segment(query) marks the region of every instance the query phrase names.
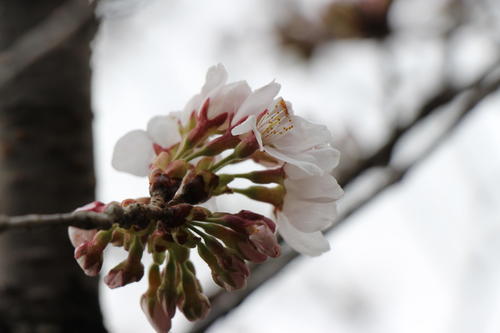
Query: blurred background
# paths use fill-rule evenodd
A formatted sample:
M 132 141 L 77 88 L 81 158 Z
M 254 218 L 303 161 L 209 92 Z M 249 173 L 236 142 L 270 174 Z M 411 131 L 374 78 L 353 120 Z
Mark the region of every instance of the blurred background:
M 364 332 L 491 333 L 500 331 L 500 190 L 500 94 L 492 92 L 480 97 L 482 85 L 498 79 L 498 62 L 500 55 L 500 2 L 493 0 L 285 0 L 277 1 L 251 0 L 206 2 L 165 0 L 131 1 L 105 1 L 99 9 L 103 19 L 93 47 L 93 87 L 99 200 L 107 201 L 148 194 L 145 180 L 113 171 L 109 162 L 115 141 L 132 128 L 144 128 L 150 116 L 180 109 L 202 84 L 207 67 L 222 61 L 230 73 L 230 81 L 247 80 L 254 89 L 274 79 L 282 84 L 281 96 L 291 101 L 297 114 L 330 127 L 343 158 L 337 176 L 346 186 L 346 197 L 339 202 L 341 212 L 349 211 L 361 201 L 370 200 L 328 234 L 333 250 L 317 258 L 299 257 L 268 282 L 262 284 L 242 304 L 210 327 L 209 332 Z M 141 283 L 118 290 L 100 289 L 106 322 L 111 332 L 147 332 L 149 328 L 137 305 L 138 296 L 147 287 Z M 248 202 L 237 196 L 230 203 L 220 199 L 221 210 L 236 211 Z M 175 318 L 174 332 L 189 332 L 189 325 L 179 313 Z M 386 185 L 393 172 L 412 167 L 392 186 Z M 205 271 L 207 292 L 216 292 Z M 380 151 L 389 142 L 390 151 Z M 376 154 L 375 161 L 364 163 Z M 110 269 L 116 260 L 108 260 Z M 477 103 L 467 104 L 476 96 Z
M 205 265 L 197 262 L 204 287 L 215 305 L 209 320 L 194 327 L 178 311 L 173 324 L 173 332 L 253 332 L 432 333 L 500 333 L 500 132 L 500 2 L 496 0 L 224 0 L 206 2 L 191 0 L 101 0 L 95 8 L 101 23 L 91 44 L 93 131 L 98 200 L 105 202 L 148 195 L 147 180 L 114 171 L 110 163 L 114 144 L 125 132 L 144 127 L 152 116 L 182 109 L 191 96 L 200 90 L 208 67 L 221 62 L 227 67 L 230 81 L 247 80 L 254 89 L 274 79 L 282 85 L 280 95 L 293 103 L 296 114 L 330 127 L 342 161 L 334 173 L 347 192 L 339 202 L 340 218 L 327 234 L 333 250 L 314 259 L 286 252 L 282 259 L 266 262 L 249 287 L 250 293 L 221 294 L 212 282 Z M 139 306 L 139 297 L 147 288 L 145 280 L 113 291 L 100 283 L 100 299 L 105 325 L 111 333 L 153 332 Z M 236 195 L 218 200 L 220 211 L 236 212 L 245 207 L 269 215 L 269 209 Z M 103 271 L 112 268 L 125 254 L 111 249 L 107 254 Z

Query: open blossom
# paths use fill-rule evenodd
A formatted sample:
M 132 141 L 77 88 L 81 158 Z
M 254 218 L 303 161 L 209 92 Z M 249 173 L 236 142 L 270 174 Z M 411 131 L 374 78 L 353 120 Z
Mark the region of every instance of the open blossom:
M 329 250 L 329 243 L 320 232 L 331 225 L 336 216 L 336 201 L 342 196 L 343 191 L 330 173 L 339 162 L 339 152 L 330 145 L 331 135 L 326 126 L 312 123 L 298 116 L 294 115 L 290 104 L 279 98 L 265 111 L 259 115 L 251 115 L 242 123 L 232 130 L 233 135 L 253 135 L 258 143 L 261 151 L 265 152 L 283 163 L 286 176 L 284 183 L 286 192 L 282 206 L 277 211 L 279 231 L 283 237 L 293 248 L 302 253 L 313 256 L 318 255 Z
M 246 81 L 240 81 L 226 84 L 228 75 L 223 65 L 219 65 L 210 67 L 207 73 L 205 82 L 200 92 L 192 97 L 181 112 L 173 112 L 165 116 L 155 116 L 148 122 L 147 130 L 132 130 L 119 139 L 115 146 L 112 159 L 112 165 L 116 170 L 126 172 L 138 176 L 147 176 L 150 170 L 151 163 L 158 152 L 180 142 L 181 138 L 179 130 L 180 126 L 187 123 L 191 115 L 198 116 L 208 100 L 208 109 L 205 116 L 210 119 L 223 115 L 232 120 L 232 124 L 254 114 L 260 114 L 273 100 L 280 88 L 279 84 L 272 82 L 254 91 L 249 87 Z
M 285 102 L 282 98 L 277 98 L 265 111 L 258 115 L 251 115 L 243 122 L 232 130 L 232 135 L 241 135 L 252 132 L 261 150 L 281 161 L 296 166 L 298 170 L 293 169 L 294 177 L 298 178 L 313 175 L 321 175 L 338 163 L 340 153 L 330 145 L 331 135 L 326 126 L 312 123 L 298 116 L 294 115 L 290 103 Z

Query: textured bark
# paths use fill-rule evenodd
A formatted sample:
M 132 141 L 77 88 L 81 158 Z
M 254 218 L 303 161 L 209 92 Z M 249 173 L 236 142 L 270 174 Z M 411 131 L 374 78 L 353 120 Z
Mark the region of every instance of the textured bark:
M 11 215 L 65 212 L 93 200 L 95 183 L 93 167 L 90 96 L 89 44 L 96 30 L 96 22 L 90 19 L 69 39 L 28 67 L 6 85 L 0 88 L 0 213 Z M 73 258 L 73 250 L 68 240 L 66 231 L 61 229 L 37 229 L 29 231 L 13 231 L 0 235 L 0 332 L 24 333 L 87 332 L 105 332 L 98 302 L 97 280 L 86 277 L 80 270 Z M 26 33 L 65 1 L 59 0 L 0 0 L 0 52 L 7 49 L 17 38 Z

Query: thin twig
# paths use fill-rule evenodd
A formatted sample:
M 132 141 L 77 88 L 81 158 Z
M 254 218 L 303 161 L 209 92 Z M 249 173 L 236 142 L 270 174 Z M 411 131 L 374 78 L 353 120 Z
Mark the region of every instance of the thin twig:
M 94 7 L 89 4 L 88 0 L 69 0 L 64 3 L 40 23 L 22 36 L 10 46 L 10 48 L 0 53 L 0 87 L 4 86 L 23 71 L 23 70 L 54 49 L 69 38 L 86 22 L 92 17 Z
M 443 128 L 436 140 L 410 162 L 405 166 L 396 167 L 392 166 L 385 167 L 386 178 L 378 187 L 348 208 L 340 215 L 335 224 L 325 232 L 329 233 L 336 230 L 347 221 L 349 217 L 374 200 L 380 194 L 395 184 L 399 183 L 410 170 L 415 167 L 427 158 L 453 131 L 474 108 L 488 96 L 500 88 L 500 78 L 485 83 L 487 75 L 483 76 L 474 83 L 474 90 L 468 95 L 463 103 L 460 107 L 455 118 Z M 268 281 L 277 276 L 280 272 L 285 267 L 295 259 L 301 255 L 294 251 L 287 245 L 282 244 L 282 256 L 267 263 L 255 267 L 248 281 L 246 289 L 235 292 L 229 293 L 222 291 L 211 297 L 212 308 L 207 318 L 195 324 L 190 332 L 195 333 L 204 332 L 219 319 L 223 317 L 240 305 L 245 299 Z M 429 114 L 433 112 L 428 105 L 431 104 L 435 107 L 439 107 L 445 104 L 433 102 L 424 104 L 425 112 L 420 112 L 420 114 Z M 415 121 L 412 126 L 407 128 L 405 132 L 410 129 L 420 121 Z

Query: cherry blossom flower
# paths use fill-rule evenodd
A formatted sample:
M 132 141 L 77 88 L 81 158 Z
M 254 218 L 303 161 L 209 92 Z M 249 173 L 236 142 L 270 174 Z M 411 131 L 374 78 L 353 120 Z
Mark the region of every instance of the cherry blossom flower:
M 244 121 L 232 130 L 232 135 L 241 135 L 252 133 L 259 145 L 260 150 L 283 162 L 296 166 L 298 169 L 291 170 L 289 175 L 298 178 L 314 175 L 321 175 L 338 164 L 340 153 L 329 144 L 332 140 L 331 135 L 326 126 L 312 123 L 298 116 L 294 115 L 290 104 L 279 98 L 272 105 L 259 115 L 252 114 Z

